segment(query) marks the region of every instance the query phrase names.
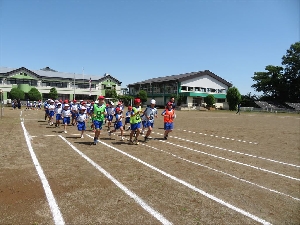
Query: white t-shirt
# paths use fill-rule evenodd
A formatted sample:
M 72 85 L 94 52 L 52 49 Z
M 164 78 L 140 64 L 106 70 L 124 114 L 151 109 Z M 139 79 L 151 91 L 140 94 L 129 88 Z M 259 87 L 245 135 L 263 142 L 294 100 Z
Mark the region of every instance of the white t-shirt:
M 147 107 L 145 111 L 145 115 L 146 119 L 147 117 L 151 117 L 147 120 L 152 123 L 154 122 L 154 117 L 157 116 L 157 109 L 155 108 Z
M 65 117 L 70 117 L 71 116 L 71 112 L 70 109 L 66 109 L 68 110 L 62 110 L 62 116 Z
M 55 109 L 55 105 L 53 104 L 54 105 L 50 104 L 48 108 L 49 111 L 54 111 Z
M 87 115 L 85 114 L 79 114 L 77 117 L 77 121 L 79 122 L 83 122 L 87 119 Z

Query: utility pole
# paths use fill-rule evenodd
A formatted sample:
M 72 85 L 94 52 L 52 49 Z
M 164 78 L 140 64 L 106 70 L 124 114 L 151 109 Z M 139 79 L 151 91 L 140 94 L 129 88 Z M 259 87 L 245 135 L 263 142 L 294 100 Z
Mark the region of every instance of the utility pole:
M 3 112 L 3 102 L 2 104 L 3 98 L 3 92 L 1 88 L 0 91 L 0 117 L 2 120 Z

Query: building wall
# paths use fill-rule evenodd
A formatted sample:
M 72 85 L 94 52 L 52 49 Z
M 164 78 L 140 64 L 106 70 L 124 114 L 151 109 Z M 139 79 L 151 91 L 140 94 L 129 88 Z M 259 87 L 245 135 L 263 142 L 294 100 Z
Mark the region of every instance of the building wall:
M 205 75 L 197 78 L 195 78 L 181 82 L 181 86 L 198 87 L 208 88 L 221 89 L 226 89 L 227 91 L 228 87 L 226 85 L 208 75 Z

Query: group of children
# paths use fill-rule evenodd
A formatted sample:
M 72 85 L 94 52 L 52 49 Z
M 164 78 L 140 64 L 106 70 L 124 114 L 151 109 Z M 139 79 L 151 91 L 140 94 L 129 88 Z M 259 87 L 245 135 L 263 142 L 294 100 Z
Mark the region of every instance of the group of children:
M 95 132 L 93 145 L 95 145 L 99 142 L 99 138 L 103 125 L 107 123 L 107 131 L 109 136 L 118 130 L 120 130 L 121 141 L 125 140 L 124 135 L 124 130 L 131 130 L 130 133 L 129 144 L 139 144 L 138 139 L 139 135 L 144 133 L 147 128 L 147 131 L 144 137 L 144 142 L 148 141 L 154 125 L 154 118 L 157 118 L 158 111 L 155 107 L 156 101 L 152 99 L 149 106 L 143 111 L 141 107 L 141 101 L 138 97 L 133 100 L 134 106 L 128 106 L 127 112 L 125 113 L 122 101 L 119 101 L 115 107 L 113 102 L 105 103 L 105 97 L 100 95 L 97 101 L 86 101 L 81 100 L 78 102 L 75 100 L 71 101 L 65 100 L 56 100 L 48 99 L 44 104 L 45 116 L 45 120 L 49 119 L 47 123 L 51 126 L 55 124 L 55 127 L 59 127 L 62 120 L 62 123 L 66 134 L 68 125 L 77 125 L 78 131 L 81 131 L 81 138 L 84 138 L 84 132 L 87 126 L 87 122 L 91 122 L 90 128 Z M 161 114 L 164 118 L 164 130 L 165 128 L 164 138 L 167 139 L 168 135 L 173 129 L 173 121 L 176 115 L 172 103 L 169 102 Z M 123 119 L 125 119 L 125 123 L 123 123 Z

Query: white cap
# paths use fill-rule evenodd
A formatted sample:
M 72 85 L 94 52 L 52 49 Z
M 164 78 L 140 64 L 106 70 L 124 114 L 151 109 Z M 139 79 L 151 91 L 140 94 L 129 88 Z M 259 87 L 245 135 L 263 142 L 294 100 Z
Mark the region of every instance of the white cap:
M 156 104 L 156 102 L 153 98 L 150 102 L 152 104 Z
M 97 100 L 94 102 L 97 104 L 100 102 Z
M 52 100 L 50 100 L 50 103 L 54 103 L 54 101 Z
M 64 107 L 69 106 L 69 104 L 65 104 Z
M 86 110 L 86 107 L 83 106 L 79 109 L 82 110 Z
M 113 106 L 114 106 L 114 103 L 112 102 L 109 103 Z

